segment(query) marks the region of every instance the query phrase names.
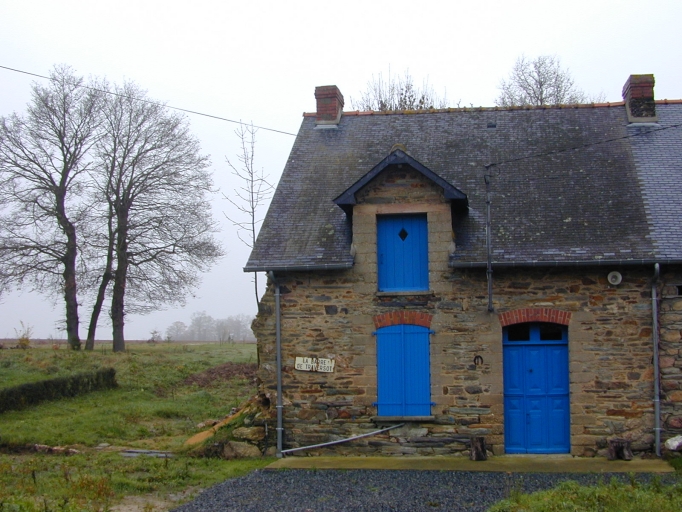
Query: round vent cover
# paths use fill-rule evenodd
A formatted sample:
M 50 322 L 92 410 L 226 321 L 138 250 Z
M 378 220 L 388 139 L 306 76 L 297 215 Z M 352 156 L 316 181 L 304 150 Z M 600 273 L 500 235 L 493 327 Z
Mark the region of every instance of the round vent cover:
M 616 286 L 620 284 L 622 280 L 622 276 L 619 272 L 615 271 L 613 271 L 608 274 L 607 279 L 610 284 L 614 286 Z

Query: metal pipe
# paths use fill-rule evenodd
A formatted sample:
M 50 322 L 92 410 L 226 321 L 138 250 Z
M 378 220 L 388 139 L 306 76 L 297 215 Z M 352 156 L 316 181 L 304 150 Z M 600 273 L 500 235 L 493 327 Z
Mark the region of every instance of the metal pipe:
M 659 336 L 658 313 L 658 297 L 657 284 L 660 274 L 660 267 L 657 262 L 654 266 L 654 272 L 651 295 L 652 303 L 652 320 L 653 342 L 654 389 L 654 416 L 655 423 L 654 427 L 655 439 L 655 449 L 657 457 L 661 457 L 661 433 L 660 408 L 660 380 L 659 357 Z
M 404 423 L 403 423 L 369 433 L 359 435 L 339 440 L 323 443 L 308 446 L 289 449 L 282 451 L 282 454 L 287 454 L 292 452 L 315 448 L 328 446 L 342 443 L 358 439 L 375 435 L 387 431 L 404 426 L 406 424 Z
M 277 400 L 276 404 L 277 416 L 277 423 L 276 432 L 277 438 L 276 457 L 282 458 L 283 432 L 283 408 L 282 385 L 282 367 L 281 344 L 281 320 L 280 297 L 280 287 L 275 278 L 274 272 L 270 271 L 268 274 L 275 287 L 276 332 L 276 357 L 277 395 Z
M 488 312 L 494 312 L 493 303 L 493 296 L 492 273 L 493 275 L 492 262 L 491 235 L 491 208 L 490 185 L 490 176 L 485 174 L 484 178 L 486 186 L 486 251 L 487 255 L 486 270 L 488 293 Z

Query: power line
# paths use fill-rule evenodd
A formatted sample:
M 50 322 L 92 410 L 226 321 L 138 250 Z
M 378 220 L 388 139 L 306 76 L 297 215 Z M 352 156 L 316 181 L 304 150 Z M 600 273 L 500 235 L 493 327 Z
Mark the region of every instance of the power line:
M 488 164 L 484 166 L 487 171 L 494 167 L 498 167 L 503 164 L 512 163 L 529 159 L 552 155 L 570 151 L 577 150 L 589 147 L 621 140 L 659 132 L 674 128 L 679 128 L 682 124 L 676 124 L 672 125 L 628 135 L 607 139 L 566 148 L 559 149 L 543 153 L 538 153 L 534 154 L 501 161 Z M 501 172 L 502 171 L 498 170 L 498 177 Z
M 247 124 L 242 122 L 218 116 L 182 108 L 172 106 L 152 101 L 139 98 L 132 98 L 132 99 L 153 105 L 165 107 L 174 110 L 188 113 L 223 121 L 239 124 Z M 53 80 L 51 77 L 25 71 L 0 65 L 0 68 L 12 71 L 49 80 Z M 80 85 L 79 87 L 115 96 L 126 98 L 131 98 L 128 96 L 110 91 L 95 88 L 83 85 Z M 261 126 L 251 125 L 255 128 L 287 135 L 296 136 L 296 134 L 289 132 Z

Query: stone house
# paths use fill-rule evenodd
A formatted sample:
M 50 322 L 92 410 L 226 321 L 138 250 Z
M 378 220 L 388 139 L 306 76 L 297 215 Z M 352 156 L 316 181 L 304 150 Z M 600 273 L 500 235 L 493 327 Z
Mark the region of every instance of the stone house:
M 317 112 L 305 115 L 245 272 L 268 272 L 269 282 L 253 327 L 258 340 L 260 386 L 280 413 L 279 450 L 333 442 L 383 430 L 379 433 L 302 453 L 428 455 L 457 453 L 466 449 L 462 439 L 482 435 L 494 453 L 569 453 L 580 456 L 602 454 L 610 438 L 628 438 L 634 451 L 656 451 L 661 442 L 682 430 L 682 100 L 654 101 L 654 75 L 631 75 L 623 89 L 623 102 L 549 107 L 475 108 L 390 112 L 343 112 L 344 97 L 336 86 L 316 87 Z

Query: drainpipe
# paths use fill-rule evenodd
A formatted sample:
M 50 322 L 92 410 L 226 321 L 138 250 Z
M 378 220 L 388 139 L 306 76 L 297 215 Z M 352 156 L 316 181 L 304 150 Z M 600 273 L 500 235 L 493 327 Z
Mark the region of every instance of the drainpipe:
M 661 442 L 660 401 L 660 381 L 659 358 L 659 336 L 658 313 L 658 298 L 657 285 L 660 273 L 660 267 L 657 262 L 654 266 L 654 273 L 652 285 L 652 320 L 653 342 L 654 389 L 654 402 L 655 425 L 654 427 L 656 456 L 661 457 L 661 450 L 660 446 Z
M 274 272 L 270 271 L 268 274 L 275 287 L 276 332 L 276 344 L 277 388 L 277 403 L 276 407 L 277 413 L 277 424 L 276 431 L 277 437 L 276 456 L 282 459 L 283 429 L 283 409 L 282 386 L 282 372 L 281 349 L 281 320 L 280 297 L 280 287 L 275 278 Z
M 491 209 L 490 186 L 490 175 L 485 175 L 484 178 L 486 186 L 486 245 L 487 261 L 486 270 L 488 293 L 488 312 L 494 312 L 493 304 L 492 261 L 491 238 Z

